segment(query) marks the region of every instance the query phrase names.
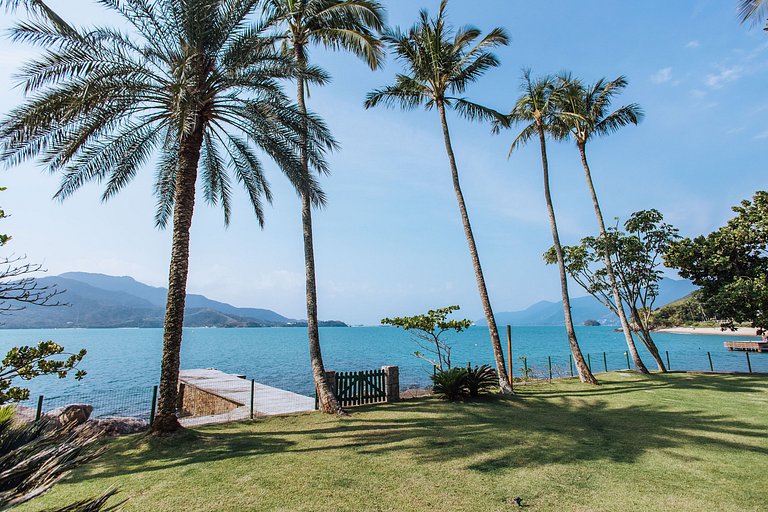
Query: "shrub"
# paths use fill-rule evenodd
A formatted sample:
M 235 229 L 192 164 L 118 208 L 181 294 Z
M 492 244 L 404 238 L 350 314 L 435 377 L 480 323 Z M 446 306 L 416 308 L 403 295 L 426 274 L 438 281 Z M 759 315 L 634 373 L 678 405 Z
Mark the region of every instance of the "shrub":
M 432 378 L 433 382 L 433 392 L 435 396 L 446 400 L 455 401 L 463 399 L 468 393 L 467 382 L 467 371 L 465 368 L 455 367 L 444 370 L 437 370 Z
M 488 391 L 493 388 L 497 383 L 497 372 L 488 365 L 477 366 L 471 367 L 469 364 L 466 369 L 466 375 L 465 379 L 468 392 L 470 397 L 476 397 L 480 394 Z

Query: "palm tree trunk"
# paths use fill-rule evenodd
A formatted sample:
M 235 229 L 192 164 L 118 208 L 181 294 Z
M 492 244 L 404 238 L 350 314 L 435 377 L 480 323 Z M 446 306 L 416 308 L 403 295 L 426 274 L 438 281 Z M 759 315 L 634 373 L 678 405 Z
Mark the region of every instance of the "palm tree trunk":
M 171 257 L 166 311 L 164 323 L 164 333 L 158 405 L 158 411 L 152 426 L 152 431 L 159 434 L 172 432 L 181 428 L 176 415 L 177 408 L 178 384 L 186 291 L 189 263 L 189 239 L 195 199 L 195 188 L 200 151 L 203 141 L 203 124 L 199 123 L 181 143 L 179 153 L 178 172 L 175 195 Z
M 323 364 L 318 323 L 316 279 L 313 239 L 311 201 L 307 189 L 303 188 L 300 193 L 301 199 L 303 238 L 305 261 L 307 318 L 309 347 L 311 369 L 316 388 L 319 407 L 323 412 L 333 414 L 343 414 L 344 412 L 330 387 Z M 304 96 L 305 86 L 303 77 L 297 77 L 297 95 L 298 105 L 302 114 L 307 116 L 307 110 Z M 305 132 L 301 137 L 300 159 L 304 175 L 309 177 L 309 165 Z M 296 56 L 299 67 L 303 68 L 306 64 L 303 58 L 301 48 L 296 48 Z
M 551 196 L 545 131 L 543 126 L 537 122 L 541 153 L 544 183 L 545 198 L 552 232 L 553 242 L 557 258 L 559 271 L 565 324 L 567 336 L 576 367 L 581 381 L 590 384 L 597 385 L 598 383 L 588 366 L 584 358 L 577 340 L 572 318 L 567 279 L 567 274 L 565 268 L 563 250 L 560 242 L 555 213 Z
M 645 374 L 649 373 L 638 353 L 625 312 L 609 253 L 607 251 L 604 255 L 604 260 L 616 307 L 629 352 L 636 370 Z M 607 241 L 604 219 L 599 203 L 586 156 L 585 148 L 585 144 L 580 143 L 578 146 L 586 176 L 588 187 L 592 197 L 593 204 L 599 225 L 601 237 Z
M 486 319 L 488 324 L 496 365 L 500 390 L 504 394 L 513 394 L 511 383 L 507 380 L 507 374 L 499 334 L 489 298 L 485 281 L 482 270 L 476 245 L 459 180 L 458 171 L 446 117 L 444 104 L 438 103 L 444 138 L 445 145 L 451 168 L 453 184 L 458 203 L 475 273 L 477 285 Z
M 667 372 L 667 369 L 660 355 L 659 351 L 652 338 L 646 322 L 641 316 L 639 312 L 635 306 L 631 306 L 631 313 L 634 319 L 641 340 L 651 355 L 656 363 L 658 368 L 662 372 Z

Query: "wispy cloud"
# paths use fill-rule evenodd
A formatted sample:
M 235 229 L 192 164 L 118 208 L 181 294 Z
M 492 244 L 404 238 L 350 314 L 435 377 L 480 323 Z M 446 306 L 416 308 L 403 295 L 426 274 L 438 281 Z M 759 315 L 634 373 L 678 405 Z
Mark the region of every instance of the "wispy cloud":
M 706 85 L 714 89 L 721 89 L 725 84 L 736 81 L 743 75 L 744 70 L 742 66 L 738 65 L 734 65 L 723 69 L 717 74 L 708 74 L 705 78 Z
M 661 84 L 669 82 L 672 78 L 672 67 L 667 67 L 659 70 L 651 76 L 651 81 L 656 84 Z
M 753 137 L 753 140 L 761 140 L 768 139 L 768 130 L 764 131 L 765 132 L 760 133 Z
M 690 40 L 685 46 L 686 48 L 693 49 L 697 48 L 700 46 L 700 42 L 697 40 Z

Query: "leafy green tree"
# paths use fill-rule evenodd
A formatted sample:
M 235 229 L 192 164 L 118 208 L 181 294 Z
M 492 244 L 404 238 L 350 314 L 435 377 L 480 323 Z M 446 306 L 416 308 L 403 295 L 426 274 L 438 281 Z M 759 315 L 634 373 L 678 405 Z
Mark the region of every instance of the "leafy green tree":
M 587 144 L 594 138 L 609 135 L 630 124 L 636 125 L 644 117 L 641 108 L 635 104 L 625 105 L 611 112 L 611 102 L 627 85 L 627 79 L 622 76 L 610 81 L 602 79 L 591 85 L 585 85 L 579 80 L 573 78 L 568 74 L 563 74 L 558 79 L 555 112 L 552 129 L 559 130 L 562 138 L 573 138 L 578 149 L 599 227 L 600 236 L 606 238 L 606 228 L 586 152 Z M 649 373 L 638 353 L 621 299 L 619 288 L 610 256 L 611 247 L 604 254 L 605 269 L 613 296 L 614 312 L 618 315 L 629 351 L 635 368 L 642 373 Z
M 686 238 L 672 243 L 664 256 L 667 265 L 678 270 L 681 276 L 690 279 L 701 288 L 699 296 L 704 308 L 719 319 L 723 328 L 732 328 L 739 323 L 749 323 L 754 327 L 768 331 L 768 192 L 758 190 L 751 201 L 745 200 L 732 209 L 737 214 L 724 226 L 706 236 L 699 236 L 692 239 Z
M 275 161 L 299 190 L 311 190 L 312 200 L 320 204 L 324 197 L 314 181 L 308 184 L 298 155 L 300 147 L 307 147 L 308 158 L 317 168 L 324 169 L 324 152 L 335 144 L 324 125 L 313 117 L 305 116 L 281 91 L 280 80 L 294 78 L 294 67 L 274 51 L 273 41 L 264 37 L 259 25 L 249 21 L 259 3 L 253 0 L 114 0 L 101 3 L 124 20 L 131 33 L 111 27 L 65 30 L 45 19 L 22 23 L 12 30 L 13 39 L 43 47 L 46 53 L 22 67 L 20 79 L 28 100 L 0 122 L 0 160 L 12 165 L 39 155 L 50 171 L 62 174 L 61 186 L 55 197 L 63 200 L 89 181 L 107 182 L 102 197 L 105 201 L 120 192 L 148 162 L 157 154 L 156 184 L 157 206 L 156 224 L 161 227 L 172 221 L 172 247 L 166 311 L 158 413 L 152 429 L 162 433 L 179 428 L 176 412 L 178 372 L 188 269 L 190 231 L 198 181 L 206 203 L 223 207 L 225 224 L 230 219 L 232 179 L 244 186 L 259 222 L 263 224 L 264 202 L 272 197 L 257 150 L 261 150 Z
M 52 341 L 41 341 L 35 346 L 24 346 L 12 348 L 0 363 L 0 405 L 10 402 L 28 400 L 30 393 L 28 389 L 14 384 L 14 380 L 19 379 L 27 381 L 42 375 L 56 375 L 60 378 L 66 378 L 71 371 L 76 369 L 86 354 L 87 350 L 83 349 L 76 353 L 66 353 L 63 347 Z M 75 370 L 75 378 L 80 381 L 87 373 L 82 370 Z
M 401 328 L 407 331 L 413 331 L 419 347 L 427 353 L 417 351 L 413 354 L 419 358 L 426 360 L 441 371 L 451 368 L 451 346 L 441 336 L 448 331 L 461 332 L 467 329 L 472 325 L 472 321 L 467 319 L 450 319 L 446 318 L 454 312 L 459 310 L 460 306 L 449 306 L 449 307 L 430 310 L 425 314 L 406 317 L 385 318 L 381 320 L 381 324 L 390 325 Z
M 558 112 L 558 96 L 557 83 L 550 75 L 533 80 L 529 69 L 523 72 L 521 89 L 522 93 L 506 119 L 496 125 L 496 132 L 502 127 L 507 127 L 513 124 L 525 125 L 511 145 L 510 154 L 535 138 L 540 145 L 545 197 L 553 240 L 555 257 L 560 275 L 560 281 L 566 331 L 569 344 L 581 382 L 597 385 L 597 381 L 590 370 L 579 346 L 572 319 L 566 269 L 550 188 L 550 180 L 546 141 L 548 135 L 558 137 L 562 137 L 562 132 L 555 126 Z
M 411 110 L 422 107 L 428 110 L 436 109 L 440 120 L 450 167 L 453 185 L 475 274 L 478 289 L 485 316 L 487 321 L 497 369 L 500 387 L 503 393 L 513 393 L 511 386 L 506 379 L 505 363 L 498 331 L 490 302 L 477 248 L 460 182 L 446 114 L 450 108 L 469 120 L 494 120 L 500 118 L 500 114 L 491 109 L 470 101 L 462 96 L 470 85 L 476 81 L 488 70 L 498 66 L 500 61 L 489 49 L 509 44 L 509 38 L 502 28 L 495 28 L 483 37 L 479 29 L 468 26 L 456 29 L 449 25 L 446 18 L 447 0 L 442 0 L 436 17 L 432 19 L 426 10 L 421 11 L 419 21 L 406 32 L 396 29 L 388 30 L 384 37 L 398 59 L 405 66 L 405 72 L 396 75 L 394 84 L 370 92 L 365 103 L 366 109 L 381 105 Z
M 615 314 L 618 315 L 617 299 L 607 270 L 606 259 L 610 259 L 621 303 L 626 304 L 631 314 L 631 326 L 649 351 L 661 371 L 667 371 L 651 334 L 653 307 L 659 291 L 659 283 L 663 277 L 662 255 L 677 237 L 677 230 L 669 224 L 664 223 L 662 214 L 656 210 L 645 210 L 633 213 L 624 225 L 626 232 L 611 228 L 601 237 L 587 237 L 581 240 L 580 245 L 563 247 L 566 270 L 575 281 Z M 547 264 L 554 264 L 557 260 L 553 247 L 544 255 Z
M 766 20 L 766 26 L 764 30 L 768 31 L 768 2 L 765 0 L 738 0 L 738 4 L 739 18 L 742 24 L 747 23 L 759 24 Z
M 310 45 L 321 45 L 328 49 L 348 51 L 365 60 L 372 70 L 380 65 L 382 57 L 381 42 L 375 34 L 383 28 L 384 9 L 378 2 L 367 0 L 264 0 L 265 17 L 264 24 L 277 30 L 276 39 L 281 42 L 284 53 L 293 58 L 296 68 L 297 101 L 301 112 L 307 113 L 305 96 L 307 85 L 304 76 L 309 69 L 308 52 Z M 321 410 L 330 413 L 337 413 L 342 410 L 327 381 L 322 357 L 318 325 L 317 304 L 317 291 L 312 224 L 312 190 L 300 188 L 303 236 L 305 261 L 307 319 L 311 366 Z M 310 182 L 310 169 L 307 151 L 302 143 L 300 147 L 300 160 L 306 183 Z

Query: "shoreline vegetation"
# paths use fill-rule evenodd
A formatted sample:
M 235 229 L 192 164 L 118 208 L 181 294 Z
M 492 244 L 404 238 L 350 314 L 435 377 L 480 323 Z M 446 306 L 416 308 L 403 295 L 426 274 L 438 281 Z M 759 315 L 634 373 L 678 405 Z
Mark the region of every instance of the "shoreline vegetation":
M 756 333 L 756 328 L 746 327 L 738 327 L 733 330 L 727 329 L 723 330 L 718 327 L 674 327 L 670 328 L 666 328 L 656 329 L 655 332 L 659 332 L 677 334 L 715 335 L 726 336 L 738 336 L 759 337 Z

